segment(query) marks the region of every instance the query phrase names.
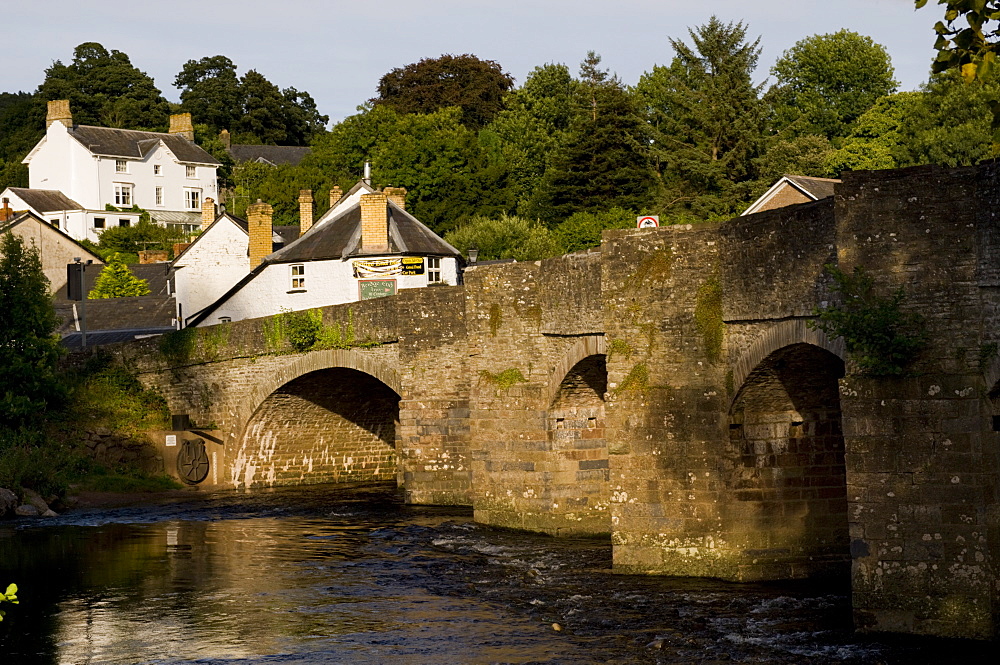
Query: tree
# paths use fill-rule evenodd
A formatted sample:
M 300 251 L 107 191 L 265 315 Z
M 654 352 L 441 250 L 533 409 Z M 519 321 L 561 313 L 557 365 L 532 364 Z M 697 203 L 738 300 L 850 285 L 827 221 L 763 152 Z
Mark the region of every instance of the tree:
M 66 396 L 65 389 L 57 374 L 57 363 L 62 353 L 58 339 L 54 334 L 58 323 L 52 305 L 48 281 L 43 273 L 37 249 L 33 246 L 27 247 L 21 238 L 9 232 L 0 239 L 0 426 L 17 429 L 35 422 L 50 408 L 59 405 Z
M 707 24 L 688 31 L 692 42 L 691 46 L 678 39 L 669 39 L 676 55 L 669 67 L 657 66 L 641 77 L 636 93 L 652 131 L 652 150 L 663 188 L 657 208 L 664 212 L 680 204 L 700 214 L 716 214 L 734 211 L 745 194 L 735 186 L 752 178 L 751 163 L 760 150 L 762 138 L 762 114 L 759 96 L 761 86 L 754 85 L 751 78 L 760 54 L 759 39 L 746 42 L 747 27 L 742 23 L 723 23 L 714 15 Z
M 902 131 L 907 123 L 916 120 L 916 108 L 922 105 L 922 92 L 898 92 L 881 98 L 867 111 L 857 119 L 850 134 L 845 137 L 841 147 L 828 155 L 826 162 L 829 173 L 838 174 L 845 170 L 872 170 L 897 168 L 903 140 Z
M 879 99 L 895 91 L 897 84 L 893 77 L 894 71 L 886 49 L 869 38 L 847 30 L 841 30 L 833 34 L 817 35 L 799 41 L 782 55 L 770 71 L 777 81 L 767 95 L 772 109 L 774 128 L 779 131 L 789 130 L 792 134 L 813 133 L 832 139 L 848 135 L 855 121 Z
M 937 164 L 951 167 L 974 164 L 983 159 L 998 157 L 999 146 L 993 142 L 992 115 L 991 107 L 1000 96 L 1000 69 L 989 77 L 968 85 L 957 70 L 933 75 L 913 102 L 904 106 L 905 115 L 900 122 L 898 146 L 893 150 L 893 155 L 899 167 L 923 164 Z
M 148 75 L 134 67 L 126 54 L 116 50 L 108 51 L 100 43 L 88 42 L 75 47 L 73 61 L 67 66 L 56 60 L 46 71 L 46 78 L 36 92 L 42 100 L 69 99 L 75 123 L 133 129 L 162 130 L 167 128 L 169 105 Z
M 938 36 L 933 47 L 939 52 L 932 65 L 932 73 L 942 73 L 950 69 L 958 70 L 966 81 L 989 79 L 994 73 L 1000 48 L 1000 0 L 938 0 L 937 4 L 946 5 L 944 20 L 936 22 L 934 29 Z M 927 4 L 927 0 L 913 0 L 918 10 Z
M 174 86 L 181 90 L 180 97 L 183 109 L 191 113 L 193 118 L 199 123 L 208 124 L 216 133 L 224 129 L 230 130 L 235 128 L 242 114 L 243 98 L 235 64 L 226 56 L 219 55 L 196 60 L 188 60 L 174 80 Z
M 820 177 L 824 177 L 832 174 L 828 161 L 834 152 L 833 146 L 825 136 L 807 134 L 788 138 L 774 137 L 766 143 L 766 150 L 755 160 L 754 167 L 758 176 L 758 181 L 761 194 L 777 180 L 785 174 L 791 174 Z
M 514 79 L 496 61 L 482 60 L 472 54 L 454 55 L 446 54 L 434 59 L 426 58 L 403 67 L 394 69 L 382 76 L 378 85 L 378 96 L 370 101 L 377 105 L 387 105 L 400 113 L 430 113 L 446 107 L 455 106 L 462 108 L 461 123 L 467 127 L 477 130 L 489 123 L 502 109 L 504 96 L 513 86 Z
M 88 295 L 88 299 L 99 299 L 129 297 L 148 295 L 150 291 L 147 280 L 137 278 L 129 269 L 119 254 L 114 254 L 98 276 L 92 289 Z
M 600 246 L 602 239 L 602 231 L 609 229 L 622 229 L 635 227 L 636 211 L 619 208 L 612 208 L 605 211 L 582 212 L 575 213 L 552 230 L 552 234 L 562 253 L 569 253 Z
M 601 59 L 591 51 L 581 67 L 582 83 L 576 87 L 573 115 L 561 145 L 550 156 L 549 164 L 528 208 L 529 212 L 554 226 L 576 212 L 603 209 L 610 207 L 639 208 L 645 205 L 655 178 L 649 160 L 647 129 L 632 98 L 617 78 L 596 69 Z
M 465 225 L 446 234 L 443 239 L 461 251 L 467 251 L 471 246 L 479 249 L 479 260 L 514 259 L 520 261 L 532 261 L 551 257 L 560 254 L 559 248 L 549 229 L 539 222 L 519 217 L 502 214 L 496 217 L 476 216 Z

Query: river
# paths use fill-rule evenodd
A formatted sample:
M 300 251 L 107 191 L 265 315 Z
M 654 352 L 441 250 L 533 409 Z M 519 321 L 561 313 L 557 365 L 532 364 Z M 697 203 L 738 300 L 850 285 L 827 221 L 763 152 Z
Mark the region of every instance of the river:
M 363 484 L 314 486 L 243 493 L 198 494 L 147 506 L 70 513 L 50 520 L 0 522 L 0 584 L 18 583 L 21 605 L 3 605 L 8 615 L 0 624 L 0 665 L 268 664 L 587 663 L 854 663 L 874 664 L 995 662 L 990 645 L 959 641 L 861 636 L 852 633 L 847 583 L 740 585 L 711 581 L 611 574 L 611 543 L 602 540 L 564 539 L 500 530 L 475 524 L 468 509 L 405 506 L 392 486 Z

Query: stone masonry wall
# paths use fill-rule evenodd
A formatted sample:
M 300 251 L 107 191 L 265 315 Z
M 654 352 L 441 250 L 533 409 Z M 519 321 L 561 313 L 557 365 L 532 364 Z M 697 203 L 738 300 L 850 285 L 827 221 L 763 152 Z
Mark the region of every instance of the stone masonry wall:
M 921 312 L 930 343 L 913 367 L 914 379 L 866 379 L 848 376 L 841 384 L 845 431 L 855 617 L 858 628 L 972 637 L 997 635 L 998 601 L 996 582 L 998 547 L 998 437 L 991 427 L 991 411 L 981 366 L 996 332 L 982 329 L 983 313 L 991 311 L 976 280 L 984 275 L 979 256 L 998 251 L 983 225 L 980 194 L 998 187 L 991 169 L 946 169 L 923 167 L 899 171 L 847 173 L 837 195 L 838 255 L 845 271 L 859 265 L 868 268 L 885 294 L 901 287 L 905 292 L 904 306 Z
M 553 398 L 553 385 L 557 388 L 566 376 L 555 376 L 556 369 L 565 367 L 567 355 L 598 331 L 593 312 L 595 274 L 599 269 L 600 255 L 595 253 L 573 255 L 543 262 L 480 266 L 466 272 L 466 311 L 469 340 L 470 370 L 474 381 L 470 388 L 470 415 L 475 516 L 478 521 L 499 526 L 522 528 L 556 534 L 609 532 L 606 490 L 593 483 L 595 475 L 604 478 L 607 462 L 603 447 L 584 437 L 564 437 L 553 431 L 555 419 L 549 411 Z M 584 418 L 597 417 L 601 395 L 588 402 L 591 414 L 573 414 Z

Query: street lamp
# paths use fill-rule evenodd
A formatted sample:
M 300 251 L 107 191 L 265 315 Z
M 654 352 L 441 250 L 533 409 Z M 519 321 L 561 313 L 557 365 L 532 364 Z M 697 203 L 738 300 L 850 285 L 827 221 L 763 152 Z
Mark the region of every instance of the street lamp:
M 474 245 L 467 248 L 467 255 L 469 260 L 469 264 L 472 265 L 476 263 L 477 261 L 479 251 L 477 247 Z

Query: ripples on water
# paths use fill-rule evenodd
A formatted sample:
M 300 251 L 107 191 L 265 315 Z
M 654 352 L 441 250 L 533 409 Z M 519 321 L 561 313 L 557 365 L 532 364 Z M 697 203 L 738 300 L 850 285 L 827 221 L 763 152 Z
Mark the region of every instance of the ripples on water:
M 393 490 L 382 485 L 325 486 L 198 497 L 152 506 L 72 514 L 43 522 L 12 522 L 0 526 L 0 583 L 18 582 L 22 604 L 10 608 L 0 627 L 0 662 L 4 665 L 59 665 L 215 663 L 249 664 L 600 663 L 854 663 L 875 664 L 995 662 L 988 645 L 937 640 L 865 638 L 852 634 L 847 587 L 822 589 L 809 584 L 739 585 L 710 581 L 611 575 L 611 546 L 603 540 L 561 540 L 474 525 L 468 510 L 403 506 Z

